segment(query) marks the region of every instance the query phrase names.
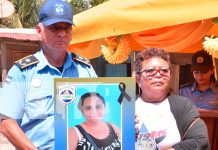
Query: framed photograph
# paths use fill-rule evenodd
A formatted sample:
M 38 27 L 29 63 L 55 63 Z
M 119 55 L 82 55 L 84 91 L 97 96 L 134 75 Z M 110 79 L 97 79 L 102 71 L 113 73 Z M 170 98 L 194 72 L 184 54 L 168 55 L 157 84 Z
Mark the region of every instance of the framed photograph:
M 55 88 L 54 90 L 56 98 L 55 101 L 55 150 L 90 149 L 111 149 L 118 150 L 135 149 L 135 130 L 134 126 L 135 102 L 136 98 L 135 93 L 135 79 L 130 77 L 119 77 L 109 78 L 105 77 L 105 78 L 60 78 L 56 79 L 54 84 Z

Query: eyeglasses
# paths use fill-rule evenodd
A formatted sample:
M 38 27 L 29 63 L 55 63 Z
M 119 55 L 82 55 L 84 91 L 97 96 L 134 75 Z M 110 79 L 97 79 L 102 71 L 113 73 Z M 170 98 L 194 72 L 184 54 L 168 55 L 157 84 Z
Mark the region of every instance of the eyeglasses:
M 139 73 L 141 73 L 145 72 L 146 76 L 147 76 L 150 77 L 148 76 L 153 77 L 154 76 L 159 72 L 160 75 L 164 76 L 168 76 L 170 72 L 170 69 L 168 68 L 146 68 L 148 69 L 144 69 L 144 70 Z
M 52 32 L 57 32 L 65 30 L 64 31 L 72 30 L 72 25 L 69 24 L 68 26 L 68 24 L 64 26 L 53 24 L 55 25 L 51 25 L 47 27 L 49 31 L 50 30 Z
M 203 70 L 199 71 L 193 71 L 193 74 L 205 74 L 209 72 L 209 70 Z

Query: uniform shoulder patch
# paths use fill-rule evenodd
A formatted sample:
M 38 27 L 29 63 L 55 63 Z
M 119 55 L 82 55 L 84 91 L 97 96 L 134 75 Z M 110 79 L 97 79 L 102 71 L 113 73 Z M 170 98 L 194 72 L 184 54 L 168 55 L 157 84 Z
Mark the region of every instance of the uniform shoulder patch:
M 180 86 L 180 88 L 192 86 L 193 83 L 191 82 L 187 82 L 189 83 L 186 83 Z
M 78 62 L 82 63 L 88 66 L 88 67 L 92 67 L 91 66 L 89 59 L 86 58 L 79 55 L 75 54 L 72 53 L 72 56 L 73 60 L 77 61 Z
M 39 62 L 37 58 L 35 56 L 31 55 L 27 56 L 15 62 L 15 65 L 21 69 L 23 69 L 34 64 L 37 64 Z

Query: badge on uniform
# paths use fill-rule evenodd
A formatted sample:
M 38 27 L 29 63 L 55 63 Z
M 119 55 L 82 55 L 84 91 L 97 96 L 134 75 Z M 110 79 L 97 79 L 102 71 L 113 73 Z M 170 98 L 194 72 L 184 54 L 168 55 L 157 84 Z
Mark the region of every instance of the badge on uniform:
M 31 84 L 33 87 L 38 88 L 42 86 L 42 82 L 41 79 L 35 78 L 33 80 L 32 78 Z

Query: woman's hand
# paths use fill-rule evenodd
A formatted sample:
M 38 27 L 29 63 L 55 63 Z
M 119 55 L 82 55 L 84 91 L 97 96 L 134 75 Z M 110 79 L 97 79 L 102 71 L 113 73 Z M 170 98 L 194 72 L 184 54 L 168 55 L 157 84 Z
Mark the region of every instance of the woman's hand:
M 134 121 L 135 125 L 135 138 L 136 142 L 139 134 L 139 127 L 138 129 L 137 125 L 139 122 L 138 118 L 137 120 L 137 115 L 135 115 L 135 123 Z
M 176 150 L 173 148 L 168 148 L 166 149 L 159 149 L 162 150 Z

